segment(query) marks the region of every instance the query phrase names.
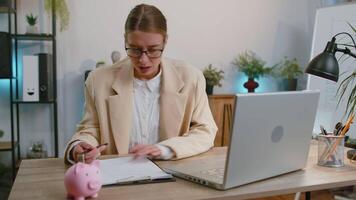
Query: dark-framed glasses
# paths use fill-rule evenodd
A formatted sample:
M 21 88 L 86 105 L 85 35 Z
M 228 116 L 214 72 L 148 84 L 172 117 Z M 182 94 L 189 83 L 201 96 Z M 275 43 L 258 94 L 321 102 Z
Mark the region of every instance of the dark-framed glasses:
M 131 48 L 125 47 L 126 52 L 129 57 L 138 58 L 140 58 L 144 52 L 149 58 L 157 58 L 161 57 L 163 50 L 164 49 L 150 49 L 144 50 L 137 48 Z

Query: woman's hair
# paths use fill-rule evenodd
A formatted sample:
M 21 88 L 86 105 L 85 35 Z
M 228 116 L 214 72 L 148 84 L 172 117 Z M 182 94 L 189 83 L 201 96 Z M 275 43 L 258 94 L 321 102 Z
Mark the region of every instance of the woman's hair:
M 154 6 L 145 4 L 141 4 L 136 6 L 130 11 L 125 24 L 125 37 L 126 39 L 128 33 L 135 31 L 150 32 L 160 33 L 164 38 L 166 41 L 167 35 L 167 28 L 166 19 L 160 10 Z

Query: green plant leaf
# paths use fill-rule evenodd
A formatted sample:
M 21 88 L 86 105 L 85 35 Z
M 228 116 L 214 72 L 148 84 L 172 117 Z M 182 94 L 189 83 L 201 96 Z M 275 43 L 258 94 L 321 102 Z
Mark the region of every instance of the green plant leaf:
M 302 69 L 300 67 L 296 58 L 295 58 L 291 60 L 287 58 L 289 57 L 284 57 L 284 58 L 280 63 L 276 64 L 276 66 L 273 71 L 273 75 L 276 77 L 280 77 L 286 79 L 295 79 L 302 75 L 303 73 Z
M 209 64 L 208 66 L 204 68 L 203 73 L 204 76 L 206 80 L 206 84 L 212 86 L 222 86 L 220 82 L 224 77 L 223 74 L 224 72 L 222 70 L 218 70 L 218 69 L 212 66 L 212 64 Z
M 69 25 L 70 15 L 70 13 L 66 4 L 65 0 L 45 0 L 44 6 L 47 13 L 50 14 L 52 13 L 52 2 L 55 1 L 55 14 L 57 18 L 55 18 L 59 20 L 60 27 L 60 31 L 68 30 L 67 29 Z
M 349 95 L 347 99 L 346 107 L 344 115 L 346 115 L 349 117 L 355 112 L 356 98 L 356 87 L 355 83 L 356 74 L 355 70 L 353 73 L 348 76 L 343 80 L 342 81 L 338 88 L 336 93 L 339 97 L 337 105 L 338 107 L 342 99 L 345 95 L 348 88 L 351 87 L 353 87 L 352 88 Z
M 356 28 L 354 28 L 348 21 L 347 23 L 356 34 Z
M 232 62 L 232 64 L 236 66 L 238 70 L 244 73 L 247 77 L 252 78 L 258 79 L 260 77 L 271 73 L 272 69 L 267 67 L 265 67 L 265 61 L 264 61 L 257 56 L 257 54 L 251 51 L 245 51 L 245 52 L 238 55 Z
M 31 13 L 27 15 L 26 16 L 26 20 L 29 25 L 32 26 L 36 25 L 38 17 L 39 16 L 35 16 Z

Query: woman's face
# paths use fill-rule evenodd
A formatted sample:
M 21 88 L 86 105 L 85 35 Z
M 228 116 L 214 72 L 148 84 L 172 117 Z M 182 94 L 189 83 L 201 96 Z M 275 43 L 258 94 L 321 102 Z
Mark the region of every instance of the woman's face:
M 138 31 L 134 31 L 127 34 L 126 41 L 126 50 L 133 64 L 134 70 L 134 76 L 139 79 L 144 79 L 148 80 L 153 78 L 159 73 L 160 69 L 161 57 L 163 49 L 165 44 L 163 35 L 159 33 L 145 32 Z

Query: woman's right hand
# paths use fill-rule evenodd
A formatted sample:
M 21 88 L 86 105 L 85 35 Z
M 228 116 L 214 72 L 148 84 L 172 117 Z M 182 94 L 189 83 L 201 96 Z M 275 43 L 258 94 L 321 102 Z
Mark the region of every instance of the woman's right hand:
M 73 148 L 72 152 L 72 156 L 75 162 L 82 161 L 80 157 L 81 155 L 81 154 L 85 153 L 84 156 L 85 154 L 84 160 L 85 158 L 85 163 L 89 163 L 89 164 L 99 157 L 100 156 L 102 151 L 105 150 L 106 146 L 105 145 L 98 147 L 100 148 L 93 147 L 93 146 L 89 144 L 84 142 L 80 142 Z

